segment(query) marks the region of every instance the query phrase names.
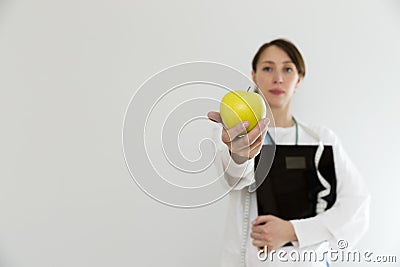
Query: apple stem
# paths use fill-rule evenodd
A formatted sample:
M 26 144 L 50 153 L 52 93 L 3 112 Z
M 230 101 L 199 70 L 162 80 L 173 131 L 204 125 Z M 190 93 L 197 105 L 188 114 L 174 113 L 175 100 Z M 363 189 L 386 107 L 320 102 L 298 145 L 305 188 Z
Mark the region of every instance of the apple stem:
M 250 85 L 249 88 L 248 87 L 247 91 L 248 93 L 251 87 Z

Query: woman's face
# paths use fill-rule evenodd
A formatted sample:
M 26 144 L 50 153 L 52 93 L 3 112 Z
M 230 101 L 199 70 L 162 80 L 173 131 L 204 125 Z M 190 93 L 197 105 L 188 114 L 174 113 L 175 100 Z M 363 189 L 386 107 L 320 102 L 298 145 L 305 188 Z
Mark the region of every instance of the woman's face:
M 264 50 L 260 56 L 256 68 L 256 72 L 252 72 L 253 81 L 263 94 L 271 108 L 284 108 L 290 104 L 291 98 L 298 86 L 302 78 L 298 74 L 298 70 L 285 51 L 276 46 L 273 45 Z

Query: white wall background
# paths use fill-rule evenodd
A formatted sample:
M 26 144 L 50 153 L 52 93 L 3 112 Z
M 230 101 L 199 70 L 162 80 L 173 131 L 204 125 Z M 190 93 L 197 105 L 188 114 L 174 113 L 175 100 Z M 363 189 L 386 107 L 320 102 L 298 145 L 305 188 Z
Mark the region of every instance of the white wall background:
M 329 126 L 338 134 L 351 157 L 364 175 L 372 195 L 371 223 L 370 230 L 357 247 L 383 255 L 396 255 L 400 262 L 399 229 L 400 178 L 399 169 L 400 133 L 399 120 L 400 2 L 395 0 L 357 1 L 176 1 L 95 1 L 91 0 L 53 1 L 1 0 L 0 6 L 0 266 L 10 267 L 57 266 L 218 266 L 227 199 L 201 209 L 186 210 L 167 207 L 146 196 L 132 180 L 126 168 L 122 152 L 121 137 L 123 116 L 130 99 L 137 89 L 149 76 L 173 64 L 195 60 L 207 60 L 227 64 L 249 75 L 252 56 L 261 44 L 277 37 L 288 37 L 300 47 L 306 59 L 308 74 L 295 98 L 294 112 L 300 119 Z

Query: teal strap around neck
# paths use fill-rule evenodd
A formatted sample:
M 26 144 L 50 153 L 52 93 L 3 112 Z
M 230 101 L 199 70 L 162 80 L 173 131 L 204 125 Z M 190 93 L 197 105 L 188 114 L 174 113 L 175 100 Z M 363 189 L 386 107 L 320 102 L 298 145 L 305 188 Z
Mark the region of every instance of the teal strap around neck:
M 292 116 L 292 118 L 294 122 L 296 130 L 295 145 L 298 145 L 298 136 L 299 138 L 298 133 L 298 124 L 295 118 Z

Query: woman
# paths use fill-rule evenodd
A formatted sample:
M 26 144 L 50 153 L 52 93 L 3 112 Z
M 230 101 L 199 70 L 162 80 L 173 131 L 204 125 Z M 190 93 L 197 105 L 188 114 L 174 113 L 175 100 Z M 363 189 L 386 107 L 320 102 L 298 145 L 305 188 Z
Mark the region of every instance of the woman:
M 327 266 L 329 259 L 323 253 L 331 248 L 338 249 L 336 243 L 340 240 L 345 240 L 351 247 L 359 240 L 368 227 L 369 195 L 361 176 L 347 156 L 334 133 L 327 128 L 308 125 L 295 120 L 290 111 L 292 97 L 296 92 L 305 74 L 305 64 L 302 56 L 296 47 L 289 41 L 282 39 L 278 39 L 262 45 L 254 57 L 252 64 L 252 79 L 258 90 L 265 98 L 270 106 L 275 123 L 275 131 L 268 131 L 270 136 L 277 145 L 288 145 L 292 144 L 309 145 L 314 145 L 321 141 L 324 145 L 332 145 L 337 183 L 336 192 L 336 200 L 332 207 L 310 218 L 295 220 L 284 220 L 278 217 L 270 215 L 257 215 L 257 195 L 249 192 L 248 187 L 254 183 L 254 159 L 267 141 L 266 135 L 268 123 L 268 119 L 261 120 L 258 125 L 247 134 L 246 138 L 238 137 L 248 125 L 245 121 L 230 129 L 225 128 L 218 134 L 219 144 L 216 165 L 224 170 L 224 175 L 229 184 L 234 186 L 230 194 L 230 208 L 228 214 L 222 262 L 222 266 L 280 266 L 286 264 L 300 266 Z M 259 249 L 267 246 L 269 252 L 280 249 L 287 252 L 286 257 L 281 259 L 268 257 L 264 262 L 257 257 Z M 299 260 L 295 262 L 289 257 L 289 253 L 294 251 L 301 252 L 305 250 L 314 250 L 318 258 L 309 260 Z M 209 112 L 208 116 L 211 121 L 223 123 L 218 112 Z M 232 183 L 232 179 L 239 182 Z M 283 246 L 288 243 L 292 245 Z

